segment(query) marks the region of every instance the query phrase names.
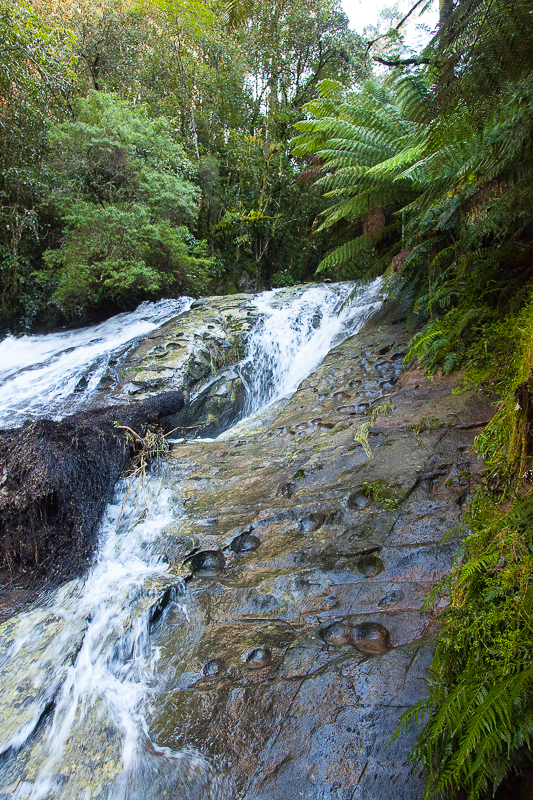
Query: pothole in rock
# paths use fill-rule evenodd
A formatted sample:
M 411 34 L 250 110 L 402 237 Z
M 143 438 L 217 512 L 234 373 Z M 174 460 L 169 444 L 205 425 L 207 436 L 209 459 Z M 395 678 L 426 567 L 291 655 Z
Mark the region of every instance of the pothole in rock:
M 272 653 L 269 647 L 254 648 L 247 656 L 245 664 L 248 669 L 260 669 L 270 665 L 272 660 Z
M 353 644 L 353 629 L 348 623 L 337 621 L 319 630 L 319 635 L 325 643 L 334 646 L 340 646 L 348 644 Z
M 364 622 L 356 625 L 352 628 L 353 644 L 360 652 L 369 655 L 383 654 L 390 648 L 390 636 L 389 632 L 382 624 L 373 622 Z
M 219 522 L 218 518 L 203 518 L 205 519 L 201 519 L 197 520 L 197 524 L 202 526 L 205 527 L 211 528 L 216 526 Z
M 243 554 L 253 552 L 259 548 L 261 544 L 261 540 L 250 532 L 244 532 L 233 539 L 229 546 L 232 551 L 237 554 Z
M 337 407 L 336 411 L 340 413 L 352 415 L 360 415 L 364 414 L 368 411 L 369 407 L 369 403 L 362 403 L 358 404 Z
M 384 569 L 384 565 L 382 560 L 377 553 L 370 553 L 362 556 L 357 563 L 357 570 L 366 578 L 373 578 L 380 574 Z
M 191 554 L 184 559 L 182 565 L 190 564 L 192 574 L 214 575 L 219 574 L 225 569 L 225 559 L 221 550 L 207 550 Z
M 371 498 L 362 491 L 358 490 L 353 493 L 348 497 L 347 502 L 347 506 L 352 510 L 358 511 L 367 508 L 371 502 Z
M 207 661 L 204 665 L 202 672 L 203 676 L 208 677 L 213 677 L 218 676 L 223 673 L 225 666 L 225 661 L 221 658 L 214 658 Z
M 283 497 L 290 498 L 293 496 L 295 488 L 295 484 L 290 482 L 284 484 L 280 487 L 279 492 Z
M 367 655 L 376 655 L 386 653 L 390 646 L 390 633 L 380 622 L 364 622 L 353 625 L 344 620 L 334 622 L 322 628 L 318 632 L 321 639 L 327 644 L 337 647 L 349 644 L 355 647 L 358 651 Z
M 356 542 L 364 548 L 359 550 L 359 554 L 360 556 L 369 552 L 381 550 L 374 542 L 375 532 L 372 527 L 365 526 L 361 528 L 359 524 L 354 526 L 350 526 L 344 530 L 342 537 L 344 540 L 345 538 L 350 542 Z
M 299 529 L 301 533 L 307 534 L 312 533 L 319 529 L 324 523 L 326 518 L 325 514 L 321 512 L 313 512 L 299 522 Z

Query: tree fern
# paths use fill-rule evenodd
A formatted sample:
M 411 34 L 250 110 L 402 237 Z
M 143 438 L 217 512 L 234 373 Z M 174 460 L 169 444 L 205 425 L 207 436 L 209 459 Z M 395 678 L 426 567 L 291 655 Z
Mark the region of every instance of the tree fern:
M 414 198 L 412 182 L 398 178 L 400 172 L 416 158 L 422 129 L 421 125 L 410 120 L 407 110 L 413 96 L 406 91 L 406 79 L 402 78 L 400 88 L 396 94 L 394 85 L 386 86 L 375 80 L 368 80 L 357 93 L 349 93 L 329 83 L 320 86 L 321 99 L 309 104 L 304 110 L 314 118 L 295 125 L 301 134 L 292 141 L 294 154 L 301 156 L 312 154 L 318 157 L 322 165 L 322 174 L 316 183 L 331 198 L 331 192 L 346 194 L 348 198 L 341 203 L 333 203 L 324 214 L 325 219 L 319 229 L 330 227 L 343 220 L 353 223 L 374 208 L 384 206 L 393 214 L 405 201 Z M 347 244 L 337 248 L 320 263 L 319 272 L 354 258 L 362 246 L 370 241 L 383 240 L 396 228 L 389 226 L 381 237 L 357 237 Z M 336 93 L 336 112 L 333 118 L 329 99 L 333 89 Z M 319 143 L 322 136 L 322 147 Z

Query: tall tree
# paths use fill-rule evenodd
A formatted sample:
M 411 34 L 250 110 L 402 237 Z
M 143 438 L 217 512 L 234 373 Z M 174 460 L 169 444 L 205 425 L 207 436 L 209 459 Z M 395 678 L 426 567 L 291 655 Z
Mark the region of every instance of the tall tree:
M 60 39 L 51 28 L 44 25 L 29 3 L 24 1 L 0 0 L 0 301 L 0 317 L 22 312 L 30 322 L 38 303 L 35 296 L 36 290 L 31 281 L 32 262 L 39 237 L 39 219 L 36 209 L 44 190 L 40 174 L 42 157 L 46 143 L 46 131 L 50 120 L 67 112 L 70 89 L 73 76 L 73 60 L 70 38 Z

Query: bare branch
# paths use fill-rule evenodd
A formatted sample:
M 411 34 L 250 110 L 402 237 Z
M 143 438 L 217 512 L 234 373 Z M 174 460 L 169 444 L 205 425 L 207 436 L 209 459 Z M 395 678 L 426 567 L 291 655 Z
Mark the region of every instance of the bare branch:
M 393 30 L 398 31 L 417 8 L 428 0 L 418 0 L 404 16 L 396 26 Z M 377 42 L 386 37 L 390 35 L 390 30 L 385 33 L 379 36 L 373 40 L 367 43 L 365 55 L 365 60 L 370 50 Z

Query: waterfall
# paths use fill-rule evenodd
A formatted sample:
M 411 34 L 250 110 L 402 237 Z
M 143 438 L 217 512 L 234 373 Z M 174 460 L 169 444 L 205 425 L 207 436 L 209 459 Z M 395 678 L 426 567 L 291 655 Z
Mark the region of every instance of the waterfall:
M 17 800 L 89 800 L 100 797 L 110 800 L 161 800 L 172 797 L 199 800 L 226 800 L 233 795 L 230 778 L 223 777 L 194 749 L 174 752 L 151 742 L 145 712 L 157 688 L 157 650 L 151 642 L 151 627 L 162 622 L 168 601 L 181 612 L 181 625 L 189 625 L 183 583 L 169 573 L 163 550 L 171 528 L 183 515 L 165 481 L 170 465 L 156 464 L 145 480 L 121 481 L 100 525 L 98 558 L 84 580 L 72 581 L 14 619 L 0 641 L 0 671 L 5 708 L 12 704 L 9 725 L 0 732 L 0 796 Z M 143 304 L 134 314 L 120 315 L 99 326 L 80 331 L 4 340 L 0 345 L 1 373 L 0 421 L 5 427 L 44 413 L 59 414 L 89 400 L 109 362 L 134 341 L 188 308 L 190 300 Z M 315 286 L 288 297 L 286 291 L 265 292 L 254 299 L 261 316 L 250 335 L 247 352 L 238 368 L 247 389 L 246 417 L 294 391 L 303 378 L 317 366 L 331 347 L 358 330 L 380 303 L 378 281 L 354 293 L 354 285 Z M 19 753 L 32 760 L 32 779 L 19 780 L 17 772 Z M 87 377 L 82 400 L 75 391 L 83 375 Z M 31 688 L 21 707 L 17 695 Z
M 122 739 L 121 754 L 122 767 L 105 794 L 111 800 L 172 796 L 180 783 L 189 787 L 179 797 L 222 800 L 225 782 L 218 779 L 205 759 L 193 752 L 174 753 L 166 748 L 159 748 L 150 741 L 144 716 L 146 704 L 155 688 L 153 669 L 159 654 L 151 644 L 150 633 L 153 620 L 161 617 L 165 609 L 147 593 L 147 582 L 159 586 L 159 592 L 179 605 L 185 622 L 188 612 L 183 601 L 183 583 L 168 575 L 159 548 L 165 530 L 175 518 L 170 491 L 163 486 L 164 469 L 154 472 L 145 484 L 138 478 L 132 482 L 124 481 L 117 487 L 114 502 L 108 506 L 100 531 L 100 547 L 96 563 L 81 586 L 74 584 L 70 593 L 61 592 L 43 611 L 67 621 L 67 628 L 49 643 L 44 664 L 30 665 L 31 678 L 45 687 L 49 677 L 46 667 L 55 656 L 60 665 L 66 643 L 65 634 L 85 624 L 82 642 L 74 661 L 65 671 L 62 683 L 54 699 L 54 711 L 43 747 L 42 761 L 36 781 L 20 783 L 13 797 L 17 800 L 44 800 L 48 798 L 79 796 L 62 792 L 64 767 L 76 766 L 81 774 L 74 779 L 74 789 L 83 797 L 85 777 L 82 764 L 69 762 L 69 750 L 80 750 L 79 738 L 89 738 L 93 766 L 101 768 L 106 743 L 102 731 L 111 731 Z M 33 718 L 27 722 L 23 731 L 0 743 L 0 753 L 20 748 L 37 727 L 44 703 L 36 703 Z M 98 727 L 87 725 L 95 706 L 98 710 Z M 20 641 L 12 654 L 15 659 L 21 659 L 21 648 Z M 28 622 L 37 621 L 30 611 Z
M 192 302 L 192 298 L 181 298 L 177 300 L 163 300 L 156 303 L 143 303 L 134 312 L 120 314 L 98 325 L 71 331 L 42 335 L 8 336 L 0 342 L 0 428 L 16 427 L 28 419 L 46 416 L 58 418 L 85 406 L 93 399 L 99 383 L 110 364 L 125 354 L 135 343 L 168 320 L 187 310 Z
M 304 378 L 314 370 L 332 347 L 349 336 L 355 334 L 381 303 L 380 297 L 381 279 L 377 279 L 372 283 L 361 288 L 351 283 L 314 286 L 293 299 L 279 299 L 279 290 L 262 293 L 256 298 L 255 302 L 261 316 L 249 338 L 247 355 L 240 367 L 247 391 L 247 396 L 244 416 L 247 417 L 279 399 L 293 393 Z

